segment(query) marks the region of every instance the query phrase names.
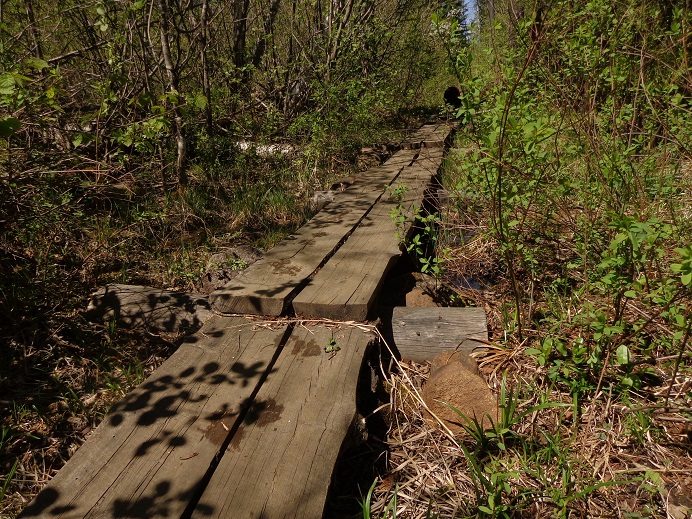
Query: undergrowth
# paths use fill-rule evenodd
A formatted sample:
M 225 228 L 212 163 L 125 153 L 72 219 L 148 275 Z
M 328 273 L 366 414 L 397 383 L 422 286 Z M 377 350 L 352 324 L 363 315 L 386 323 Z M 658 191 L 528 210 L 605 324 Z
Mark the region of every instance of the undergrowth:
M 438 247 L 447 250 L 444 280 L 488 312 L 492 348 L 478 358 L 504 412 L 514 409 L 509 425 L 499 423 L 489 430 L 470 427 L 465 436 L 452 439 L 423 422 L 413 389 L 427 379 L 426 366 L 404 365 L 391 381 L 396 423 L 390 434 L 391 470 L 367 496 L 370 517 L 684 517 L 690 510 L 692 375 L 689 368 L 692 295 L 692 229 L 689 218 L 692 201 L 692 80 L 688 64 L 692 10 L 682 5 L 667 10 L 648 2 L 616 3 L 596 0 L 576 7 L 568 2 L 539 3 L 520 20 L 513 11 L 496 10 L 494 22 L 481 26 L 474 46 L 458 56 L 465 69 L 456 150 L 448 157 L 443 182 L 449 197 Z
M 141 382 L 175 350 L 177 343 L 170 338 L 136 333 L 122 329 L 115 323 L 93 323 L 84 316 L 90 293 L 111 282 L 195 292 L 213 254 L 242 243 L 268 249 L 299 227 L 314 213 L 313 191 L 329 186 L 335 177 L 357 172 L 352 148 L 397 134 L 384 126 L 365 132 L 355 128 L 347 147 L 331 144 L 328 152 L 336 162 L 316 164 L 309 156 L 327 156 L 314 140 L 292 143 L 293 153 L 260 156 L 256 150 L 240 151 L 233 136 L 201 136 L 188 168 L 188 183 L 181 191 L 168 181 L 165 163 L 134 155 L 126 162 L 95 162 L 76 153 L 34 152 L 21 157 L 17 144 L 0 162 L 1 229 L 0 241 L 0 340 L 5 345 L 0 351 L 0 516 L 14 517 L 69 458 L 100 421 L 110 406 Z M 23 168 L 20 174 L 6 172 L 8 168 Z

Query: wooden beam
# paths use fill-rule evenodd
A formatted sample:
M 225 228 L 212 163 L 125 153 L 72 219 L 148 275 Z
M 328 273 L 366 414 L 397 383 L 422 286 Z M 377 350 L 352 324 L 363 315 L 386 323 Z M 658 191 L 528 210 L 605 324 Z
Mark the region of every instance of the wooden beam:
M 415 221 L 416 209 L 422 206 L 425 193 L 430 184 L 432 176 L 436 174 L 442 162 L 442 149 L 425 150 L 410 166 L 403 169 L 388 191 L 335 254 L 313 277 L 292 301 L 292 306 L 296 315 L 305 318 L 323 318 L 361 321 L 366 320 L 373 310 L 384 277 L 400 256 L 400 241 L 408 237 Z M 405 220 L 398 228 L 394 218 L 398 214 L 404 215 Z
M 301 286 L 334 252 L 360 222 L 403 168 L 411 163 L 417 154 L 414 150 L 404 150 L 399 152 L 383 165 L 369 170 L 364 178 L 336 197 L 333 201 L 294 234 L 268 251 L 264 258 L 257 261 L 223 288 L 210 294 L 210 302 L 216 311 L 224 313 L 240 313 L 260 315 L 281 315 L 287 301 Z
M 259 392 L 242 425 L 238 430 L 212 477 L 200 501 L 204 506 L 196 509 L 192 517 L 198 519 L 321 518 L 333 470 L 340 450 L 356 414 L 356 391 L 359 372 L 372 336 L 354 327 L 330 328 L 317 326 L 295 329 L 268 379 Z M 337 351 L 325 352 L 330 348 L 341 348 Z
M 197 335 L 191 337 L 149 378 L 112 409 L 92 435 L 20 516 L 59 519 L 135 517 L 180 517 L 201 487 L 205 477 L 258 388 L 271 371 L 277 350 L 286 339 L 287 327 L 254 329 L 254 323 L 242 318 L 213 317 Z
M 470 353 L 486 344 L 488 339 L 486 316 L 484 309 L 471 307 L 465 308 L 434 307 L 425 308 L 396 307 L 391 309 L 392 315 L 382 315 L 381 331 L 387 343 L 397 349 L 403 359 L 419 362 L 430 360 L 443 351 L 455 350 Z

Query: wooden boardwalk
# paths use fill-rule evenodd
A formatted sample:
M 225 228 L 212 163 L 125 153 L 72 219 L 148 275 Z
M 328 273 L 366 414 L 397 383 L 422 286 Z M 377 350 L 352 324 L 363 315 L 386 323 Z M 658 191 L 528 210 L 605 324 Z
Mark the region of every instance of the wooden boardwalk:
M 302 228 L 210 298 L 216 313 L 140 386 L 112 408 L 101 425 L 19 517 L 72 518 L 292 518 L 321 518 L 336 458 L 356 415 L 357 383 L 367 349 L 374 337 L 366 327 L 347 322 L 326 324 L 323 320 L 362 321 L 371 316 L 382 279 L 401 253 L 390 210 L 398 205 L 409 217 L 422 202 L 424 192 L 441 165 L 448 128 L 441 124 L 424 126 L 408 146 L 346 190 Z M 263 319 L 224 313 L 298 317 L 293 319 Z M 398 185 L 408 186 L 403 198 L 393 198 L 392 194 Z M 322 323 L 299 321 L 307 318 L 322 319 Z M 476 336 L 483 339 L 484 321 Z
M 221 313 L 267 315 L 294 314 L 301 317 L 349 320 L 365 320 L 371 311 L 384 275 L 400 255 L 400 234 L 390 213 L 397 205 L 402 204 L 403 214 L 412 220 L 415 206 L 421 207 L 426 189 L 442 164 L 444 135 L 449 133 L 448 127 L 441 124 L 421 131 L 424 137 L 413 142 L 422 143 L 415 149 L 405 149 L 393 155 L 384 165 L 368 170 L 366 176 L 350 187 L 294 234 L 269 251 L 263 259 L 253 264 L 222 289 L 211 294 L 210 299 L 214 309 Z M 402 200 L 397 194 L 397 186 L 406 186 Z

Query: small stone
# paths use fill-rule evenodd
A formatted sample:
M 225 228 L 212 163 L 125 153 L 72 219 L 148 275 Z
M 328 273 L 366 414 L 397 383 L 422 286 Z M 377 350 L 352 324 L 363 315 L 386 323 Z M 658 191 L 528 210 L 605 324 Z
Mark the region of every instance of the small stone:
M 406 294 L 405 298 L 407 307 L 422 308 L 431 307 L 435 307 L 440 306 L 435 303 L 433 298 L 421 288 L 416 287 Z
M 318 212 L 335 199 L 334 198 L 338 191 L 330 190 L 326 191 L 316 191 L 313 197 L 312 202 L 314 211 Z

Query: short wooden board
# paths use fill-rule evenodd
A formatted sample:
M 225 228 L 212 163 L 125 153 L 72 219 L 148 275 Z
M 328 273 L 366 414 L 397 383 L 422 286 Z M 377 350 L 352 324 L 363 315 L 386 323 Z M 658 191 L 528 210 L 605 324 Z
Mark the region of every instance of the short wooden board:
M 411 150 L 401 150 L 383 165 L 369 170 L 363 178 L 344 192 L 295 233 L 267 252 L 266 256 L 254 263 L 223 288 L 210 294 L 210 302 L 215 310 L 222 313 L 236 313 L 262 315 L 281 315 L 287 301 L 316 270 L 328 259 L 371 209 L 387 187 L 398 175 L 402 168 L 410 164 L 417 154 Z
M 391 316 L 382 316 L 382 333 L 388 343 L 396 348 L 403 359 L 419 362 L 430 360 L 443 351 L 457 350 L 469 353 L 486 345 L 488 339 L 486 315 L 484 309 L 472 307 L 460 308 L 440 307 L 422 308 L 394 307 Z
M 442 122 L 435 126 L 435 128 L 422 140 L 422 148 L 443 148 L 453 131 L 453 127 L 445 122 Z
M 309 329 L 296 327 L 266 383 L 262 387 L 248 413 L 248 417 L 237 432 L 214 473 L 202 497 L 203 508 L 195 510 L 192 517 L 198 519 L 321 518 L 332 473 L 339 452 L 356 413 L 356 392 L 359 372 L 372 336 L 354 327 L 330 328 L 312 325 Z M 331 343 L 339 351 L 325 352 Z
M 442 161 L 442 152 L 431 150 L 421 154 L 422 158 L 417 158 L 413 164 L 403 169 L 387 194 L 383 196 L 364 220 L 335 254 L 314 276 L 291 303 L 296 316 L 307 318 L 323 318 L 360 321 L 366 320 L 373 310 L 384 277 L 401 255 L 400 244 L 409 234 L 415 219 L 415 208 L 422 205 L 424 196 L 433 175 L 437 173 Z M 395 221 L 397 215 L 404 216 L 404 221 L 397 227 Z M 402 190 L 397 192 L 397 186 L 402 186 Z
M 180 517 L 198 492 L 209 468 L 222 450 L 242 411 L 271 370 L 277 349 L 286 339 L 287 327 L 275 329 L 258 328 L 244 318 L 226 318 L 214 317 L 195 335 L 191 337 L 148 379 L 114 407 L 94 433 L 20 516 L 53 518 Z

